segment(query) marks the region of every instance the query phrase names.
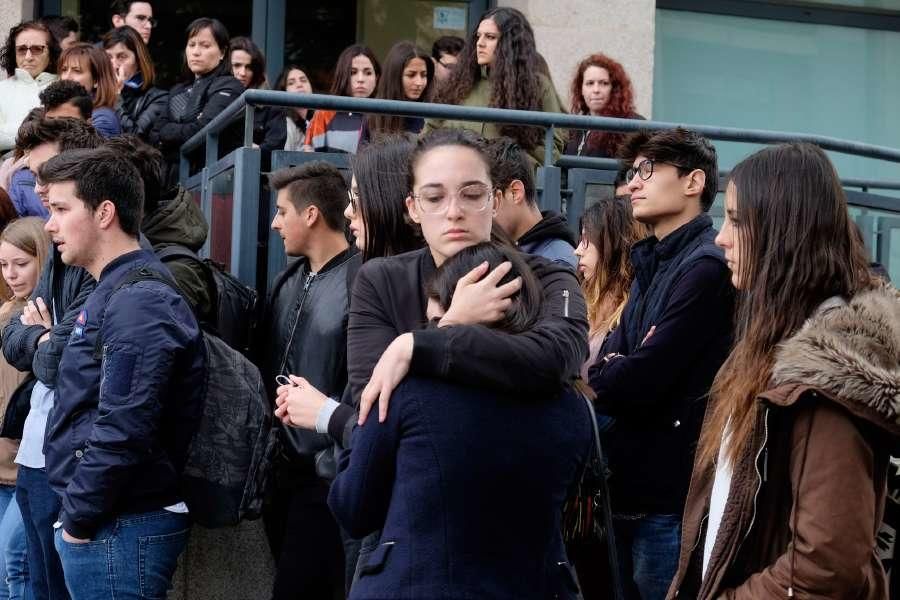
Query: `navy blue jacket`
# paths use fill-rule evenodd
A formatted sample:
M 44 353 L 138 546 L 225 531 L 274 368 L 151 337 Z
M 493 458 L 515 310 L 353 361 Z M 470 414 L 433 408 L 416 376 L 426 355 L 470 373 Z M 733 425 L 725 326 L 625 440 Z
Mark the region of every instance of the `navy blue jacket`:
M 75 537 L 90 538 L 102 524 L 122 513 L 147 512 L 180 502 L 178 478 L 201 411 L 205 363 L 202 336 L 190 307 L 180 294 L 161 281 L 138 282 L 115 291 L 120 283 L 138 269 L 146 268 L 161 274 L 169 274 L 153 253 L 139 249 L 119 257 L 104 268 L 97 285 L 80 312 L 60 362 L 54 407 L 49 416 L 44 449 L 50 485 L 62 500 L 62 522 L 66 530 Z M 96 352 L 98 335 L 102 336 L 102 350 Z
M 693 465 L 693 457 L 711 383 L 732 344 L 734 293 L 722 250 L 714 245 L 715 232 L 710 217 L 704 213 L 659 241 L 653 236 L 634 245 L 631 255 L 635 278 L 619 327 L 611 333 L 600 353 L 601 360 L 589 370 L 590 384 L 597 394 L 597 412 L 616 416 L 615 427 L 602 436 L 611 474 L 609 481 L 614 511 L 626 513 L 682 514 Z M 610 352 L 624 355 L 603 365 L 602 357 Z M 643 344 L 646 334 L 655 326 L 654 334 Z
M 342 452 L 338 475 L 331 488 L 329 504 L 341 525 L 356 539 L 382 528 L 379 546 L 362 549 L 359 565 L 361 576 L 351 589 L 350 599 L 382 598 L 439 599 L 524 599 L 574 598 L 578 591 L 565 554 L 560 527 L 562 507 L 571 485 L 579 475 L 592 443 L 588 412 L 583 399 L 566 391 L 553 398 L 524 402 L 520 398 L 429 379 L 407 378 L 393 393 L 386 423 L 371 417 L 353 432 L 352 449 Z

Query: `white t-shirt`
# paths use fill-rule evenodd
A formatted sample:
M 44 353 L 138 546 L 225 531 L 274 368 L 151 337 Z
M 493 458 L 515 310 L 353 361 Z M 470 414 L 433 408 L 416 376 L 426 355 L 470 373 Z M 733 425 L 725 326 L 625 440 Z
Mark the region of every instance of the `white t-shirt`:
M 711 496 L 708 523 L 704 547 L 702 570 L 703 575 L 705 579 L 707 569 L 721 523 L 730 490 L 733 473 L 733 466 L 727 457 L 727 453 L 730 439 L 730 421 L 725 429 L 719 451 Z

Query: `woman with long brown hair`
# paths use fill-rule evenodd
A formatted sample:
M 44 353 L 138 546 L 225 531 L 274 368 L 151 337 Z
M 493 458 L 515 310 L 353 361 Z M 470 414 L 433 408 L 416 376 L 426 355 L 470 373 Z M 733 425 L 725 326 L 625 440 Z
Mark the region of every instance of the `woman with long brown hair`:
M 91 94 L 93 102 L 93 110 L 90 121 L 95 128 L 105 139 L 122 133 L 120 122 L 115 110 L 118 94 L 118 86 L 115 73 L 109 58 L 103 50 L 91 44 L 85 43 L 75 43 L 63 52 L 59 57 L 58 70 L 61 80 L 71 80 L 80 84 Z
M 582 379 L 588 380 L 587 371 L 596 361 L 599 350 L 605 338 L 618 324 L 623 312 L 634 276 L 630 258 L 631 247 L 646 236 L 646 227 L 634 219 L 628 199 L 613 197 L 605 197 L 585 211 L 581 220 L 581 240 L 575 251 L 578 261 L 578 271 L 582 278 L 582 290 L 585 296 L 589 326 L 589 357 L 582 367 Z
M 601 53 L 597 53 L 588 56 L 578 64 L 570 89 L 571 104 L 570 109 L 571 114 L 637 119 L 645 118 L 636 112 L 635 103 L 635 92 L 624 68 L 619 62 Z M 604 157 L 614 157 L 626 134 L 621 133 L 583 130 L 571 130 L 565 152 L 572 155 Z
M 450 77 L 442 83 L 435 102 L 444 104 L 551 112 L 565 112 L 550 80 L 543 72 L 542 60 L 537 52 L 533 30 L 525 16 L 514 8 L 498 7 L 489 10 L 482 15 L 477 27 L 471 34 Z M 423 130 L 423 135 L 434 129 L 449 128 L 461 128 L 473 130 L 489 140 L 503 135 L 512 138 L 539 164 L 544 161 L 544 131 L 540 128 L 534 127 L 436 119 L 428 119 Z M 564 146 L 564 138 L 558 132 L 554 142 L 554 155 L 558 157 Z
M 876 281 L 870 273 L 864 250 L 852 230 L 845 196 L 835 170 L 822 150 L 809 144 L 787 144 L 761 150 L 736 166 L 726 189 L 726 220 L 716 242 L 722 247 L 739 295 L 734 349 L 714 380 L 685 510 L 680 562 L 668 597 L 708 599 L 809 598 L 888 598 L 886 577 L 876 555 L 876 537 L 884 509 L 890 439 L 900 433 L 900 296 L 894 288 Z
M 419 102 L 431 102 L 434 88 L 434 64 L 428 54 L 409 41 L 401 41 L 392 46 L 384 62 L 382 75 L 379 80 L 376 97 L 380 99 Z M 365 122 L 362 135 L 363 142 L 382 136 L 401 133 L 419 134 L 426 121 L 421 117 L 407 117 L 392 115 L 370 114 Z

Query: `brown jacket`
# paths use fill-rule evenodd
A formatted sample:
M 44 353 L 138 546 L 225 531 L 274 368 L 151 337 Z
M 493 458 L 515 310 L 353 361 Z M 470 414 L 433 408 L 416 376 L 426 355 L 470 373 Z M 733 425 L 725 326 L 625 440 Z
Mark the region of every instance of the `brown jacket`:
M 5 414 L 10 397 L 26 377 L 28 373 L 18 371 L 13 367 L 0 354 L 0 425 Z M 0 485 L 15 485 L 17 473 L 17 466 L 14 461 L 19 445 L 18 441 L 0 437 Z M 0 308 L 0 324 L 8 322 L 12 313 L 22 308 L 22 303 L 10 300 L 4 303 Z
M 705 577 L 701 580 L 705 528 L 714 476 L 713 470 L 694 470 L 685 509 L 679 565 L 667 598 L 755 600 L 772 598 L 823 599 L 887 599 L 887 579 L 876 554 L 876 537 L 884 510 L 885 484 L 891 438 L 900 432 L 900 294 L 890 286 L 859 294 L 851 302 L 818 311 L 797 334 L 780 346 L 772 378 L 774 387 L 760 396 L 754 440 L 734 466 L 730 492 Z

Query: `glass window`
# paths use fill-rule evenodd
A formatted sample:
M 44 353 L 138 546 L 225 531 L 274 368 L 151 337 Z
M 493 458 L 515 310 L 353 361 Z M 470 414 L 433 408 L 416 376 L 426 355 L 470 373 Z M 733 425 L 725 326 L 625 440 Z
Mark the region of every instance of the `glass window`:
M 665 10 L 657 10 L 653 118 L 666 121 L 814 133 L 887 146 L 897 146 L 900 139 L 900 111 L 895 110 L 900 91 L 900 71 L 896 67 L 896 57 L 900 55 L 900 33 L 853 28 Z M 833 153 L 832 157 L 842 177 L 854 178 L 900 180 L 900 164 Z M 728 169 L 759 146 L 718 141 L 721 168 Z M 898 193 L 877 191 L 891 196 Z

